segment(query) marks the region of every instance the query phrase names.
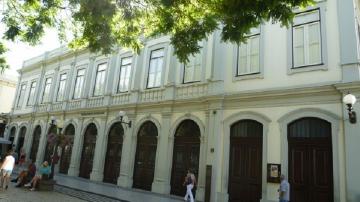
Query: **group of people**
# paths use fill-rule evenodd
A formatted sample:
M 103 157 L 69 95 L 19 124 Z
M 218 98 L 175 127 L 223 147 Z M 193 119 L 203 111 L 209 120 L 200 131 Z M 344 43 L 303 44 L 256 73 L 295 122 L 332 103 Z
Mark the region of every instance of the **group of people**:
M 10 181 L 17 183 L 15 187 L 23 187 L 21 186 L 29 187 L 31 191 L 34 191 L 37 186 L 39 182 L 43 177 L 47 177 L 50 175 L 51 171 L 51 166 L 49 166 L 48 162 L 44 161 L 40 168 L 39 168 L 37 173 L 36 171 L 36 167 L 34 163 L 31 159 L 28 162 L 28 164 L 27 169 L 21 171 L 17 177 Z M 0 189 L 4 189 L 7 190 L 9 185 L 11 175 L 15 166 L 16 160 L 16 154 L 14 149 L 11 149 L 11 150 L 7 152 L 6 156 L 3 161 L 0 168 L 1 174 L 1 185 Z M 20 155 L 20 159 L 18 163 L 19 165 L 23 165 L 25 162 L 25 156 Z

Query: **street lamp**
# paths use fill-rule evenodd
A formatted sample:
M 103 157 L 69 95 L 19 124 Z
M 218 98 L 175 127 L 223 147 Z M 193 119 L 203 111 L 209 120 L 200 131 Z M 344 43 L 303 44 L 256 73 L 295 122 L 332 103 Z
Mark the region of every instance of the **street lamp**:
M 120 119 L 120 123 L 123 123 L 128 125 L 130 129 L 131 127 L 132 122 L 131 121 L 127 122 L 123 121 L 123 117 L 126 116 L 126 112 L 122 111 L 119 111 L 118 118 Z
M 50 121 L 50 125 L 56 125 L 56 118 L 53 116 L 51 116 L 50 119 L 51 123 Z
M 355 96 L 349 93 L 348 94 L 344 96 L 343 101 L 343 102 L 347 107 L 349 118 L 350 123 L 355 124 L 357 122 L 356 117 L 356 113 L 353 109 L 353 106 L 356 102 L 357 101 Z

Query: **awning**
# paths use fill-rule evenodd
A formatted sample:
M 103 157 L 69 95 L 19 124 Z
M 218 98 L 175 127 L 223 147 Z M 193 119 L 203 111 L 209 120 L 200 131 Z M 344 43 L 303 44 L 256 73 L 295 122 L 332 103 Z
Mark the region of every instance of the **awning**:
M 12 144 L 12 142 L 3 138 L 0 138 L 0 144 Z

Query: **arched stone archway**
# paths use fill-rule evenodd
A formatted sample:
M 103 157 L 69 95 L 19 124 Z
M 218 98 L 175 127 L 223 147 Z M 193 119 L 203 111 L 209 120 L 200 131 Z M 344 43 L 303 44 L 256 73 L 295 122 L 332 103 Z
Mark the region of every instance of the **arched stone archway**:
M 116 184 L 119 176 L 120 171 L 120 167 L 122 152 L 122 146 L 123 142 L 124 130 L 120 122 L 117 122 L 112 125 L 108 135 L 107 142 L 107 148 L 105 161 L 104 172 L 104 177 L 103 181 L 109 183 Z
M 22 126 L 20 129 L 19 136 L 17 140 L 16 149 L 16 151 L 20 157 L 20 152 L 24 145 L 25 138 L 27 129 L 26 126 Z
M 55 145 L 51 144 L 49 144 L 48 139 L 48 135 L 52 133 L 56 134 L 57 132 L 57 126 L 55 125 L 51 125 L 45 138 L 46 140 L 46 144 L 44 156 L 44 161 L 48 161 L 50 165 L 51 163 L 51 157 L 53 154 Z
M 90 123 L 87 127 L 83 138 L 84 138 L 80 163 L 80 168 L 79 177 L 85 178 L 88 179 L 90 178 L 90 174 L 92 170 L 96 143 L 96 139 L 98 131 L 97 127 L 94 123 Z
M 36 162 L 37 153 L 38 153 L 39 144 L 41 136 L 41 126 L 39 125 L 38 124 L 35 128 L 34 133 L 33 131 L 32 146 L 31 144 L 30 159 L 34 162 Z
M 141 126 L 138 132 L 137 137 L 137 144 L 136 149 L 135 160 L 133 180 L 133 187 L 150 191 L 154 177 L 155 165 L 156 155 L 157 143 L 158 129 L 155 124 L 151 121 L 145 121 Z
M 200 149 L 200 140 L 201 134 L 200 129 L 196 122 L 190 119 L 186 119 L 181 122 L 178 126 L 175 133 L 174 138 L 173 157 L 171 179 L 171 189 L 170 193 L 174 195 L 184 196 L 186 192 L 186 188 L 182 185 L 184 180 L 184 176 L 187 174 L 187 170 L 190 169 L 194 172 L 195 176 L 198 176 L 199 169 Z
M 64 135 L 68 138 L 68 145 L 67 143 L 64 147 L 63 145 L 62 152 L 60 162 L 60 167 L 59 172 L 65 174 L 67 174 L 69 168 L 71 157 L 72 150 L 74 141 L 75 133 L 75 128 L 73 124 L 70 124 L 66 127 Z
M 312 117 L 303 117 L 288 124 L 288 133 L 287 137 L 288 141 L 288 176 L 290 185 L 290 200 L 296 202 L 316 201 L 319 202 L 329 202 L 334 201 L 333 196 L 333 169 L 332 146 L 331 123 L 323 119 Z

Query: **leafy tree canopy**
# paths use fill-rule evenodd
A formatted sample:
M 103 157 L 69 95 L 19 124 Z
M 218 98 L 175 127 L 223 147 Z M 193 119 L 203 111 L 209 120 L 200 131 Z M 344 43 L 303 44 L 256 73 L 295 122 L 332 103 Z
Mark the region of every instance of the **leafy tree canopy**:
M 221 31 L 223 41 L 228 42 L 240 43 L 246 41 L 246 35 L 252 27 L 256 27 L 266 21 L 278 22 L 283 26 L 288 26 L 292 21 L 293 15 L 292 8 L 297 7 L 304 7 L 314 3 L 313 0 L 6 0 L 6 5 L 3 11 L 2 20 L 6 27 L 3 39 L 12 41 L 19 40 L 34 45 L 38 43 L 44 34 L 44 30 L 49 27 L 55 27 L 59 32 L 59 39 L 69 43 L 71 48 L 88 48 L 93 52 L 111 53 L 116 46 L 127 47 L 139 53 L 147 38 L 169 35 L 177 57 L 182 62 L 187 62 L 189 56 L 198 52 L 200 48 L 198 42 L 206 38 L 217 29 Z M 0 57 L 0 68 L 6 68 L 6 61 Z M 0 54 L 5 53 L 6 49 L 1 43 L 0 48 Z M 71 32 L 71 40 L 66 39 Z

